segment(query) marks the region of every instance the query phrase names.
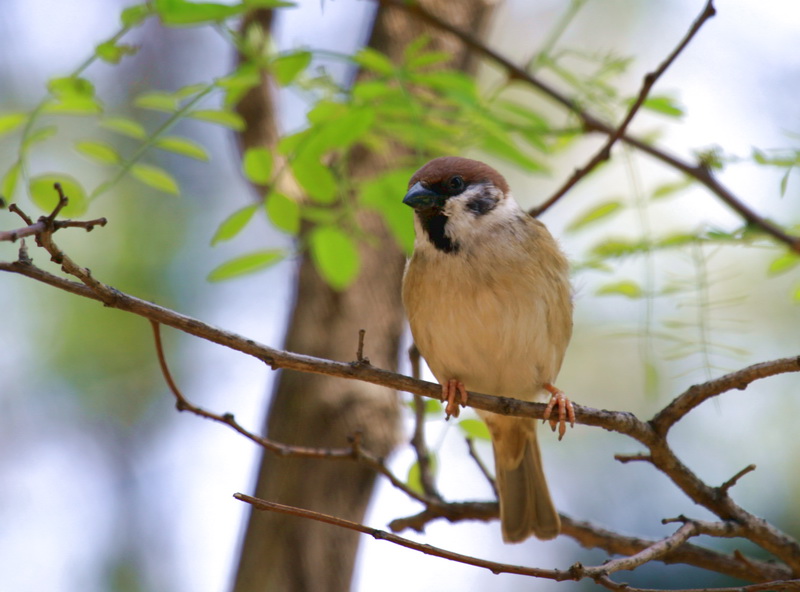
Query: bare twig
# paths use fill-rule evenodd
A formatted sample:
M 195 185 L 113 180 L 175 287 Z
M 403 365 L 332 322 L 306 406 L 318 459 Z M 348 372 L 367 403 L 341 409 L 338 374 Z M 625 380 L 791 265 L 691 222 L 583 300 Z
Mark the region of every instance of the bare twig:
M 697 18 L 685 36 L 672 52 L 660 65 L 656 70 L 647 74 L 636 99 L 628 110 L 626 115 L 621 123 L 612 134 L 609 134 L 607 140 L 601 148 L 589 161 L 586 165 L 574 171 L 573 175 L 546 201 L 530 211 L 531 215 L 537 217 L 554 204 L 582 179 L 603 162 L 610 159 L 612 147 L 626 132 L 633 119 L 646 100 L 651 90 L 657 81 L 683 51 L 705 23 L 716 14 L 712 0 L 708 0 L 703 11 Z
M 751 464 L 746 467 L 737 473 L 719 487 L 720 491 L 725 494 L 744 476 L 749 473 L 753 471 L 757 468 L 755 464 Z
M 234 497 L 239 500 L 247 503 L 259 510 L 276 512 L 298 516 L 334 525 L 369 535 L 378 540 L 384 540 L 429 555 L 490 570 L 495 574 L 504 573 L 510 573 L 531 576 L 559 581 L 575 579 L 568 571 L 535 568 L 506 564 L 485 560 L 453 552 L 426 544 L 422 544 L 381 530 L 368 527 L 358 523 L 313 511 L 298 508 L 256 498 L 237 492 Z
M 496 497 L 498 497 L 497 486 L 495 480 L 492 476 L 487 467 L 478 454 L 475 448 L 473 439 L 470 436 L 465 438 L 470 457 L 474 460 L 479 469 L 492 488 Z
M 690 411 L 708 399 L 733 389 L 744 390 L 754 381 L 767 377 L 788 372 L 796 372 L 800 370 L 800 356 L 796 356 L 755 364 L 704 383 L 693 386 L 676 398 L 652 419 L 651 423 L 658 433 L 664 434 L 678 421 Z
M 176 408 L 180 411 L 187 411 L 199 416 L 228 426 L 251 441 L 280 456 L 294 456 L 310 458 L 353 460 L 361 463 L 387 478 L 393 486 L 401 490 L 410 497 L 425 504 L 431 501 L 417 493 L 394 475 L 380 458 L 363 449 L 357 434 L 351 438 L 349 447 L 339 448 L 315 448 L 285 444 L 257 435 L 241 425 L 231 413 L 218 414 L 195 405 L 184 396 L 173 379 L 164 355 L 159 322 L 150 321 L 153 330 L 156 351 L 162 373 L 176 400 Z
M 364 343 L 366 331 L 365 329 L 360 329 L 358 335 L 358 341 L 356 357 L 356 362 L 359 364 L 370 364 L 369 358 L 364 357 L 363 353 L 364 351 Z
M 376 0 L 379 4 L 396 8 L 414 15 L 422 21 L 454 36 L 476 53 L 501 67 L 507 74 L 510 80 L 520 81 L 537 90 L 574 114 L 580 119 L 586 131 L 612 135 L 616 133 L 616 128 L 604 122 L 584 109 L 576 102 L 549 84 L 529 72 L 469 33 L 429 12 L 421 3 L 402 0 Z M 698 181 L 744 219 L 748 224 L 761 230 L 775 239 L 787 245 L 795 252 L 800 252 L 800 237 L 790 235 L 780 227 L 764 217 L 759 215 L 718 181 L 710 169 L 702 164 L 693 164 L 685 161 L 646 141 L 624 133 L 619 138 L 624 142 Z
M 671 535 L 630 556 L 609 561 L 599 567 L 583 567 L 584 571 L 587 576 L 595 578 L 623 570 L 632 570 L 650 561 L 661 558 L 682 545 L 690 538 L 698 534 L 693 523 L 687 522 Z
M 9 211 L 15 212 L 22 217 L 27 226 L 13 230 L 7 231 L 0 231 L 0 242 L 14 242 L 20 239 L 30 236 L 36 236 L 51 227 L 54 231 L 63 228 L 68 228 L 72 227 L 85 229 L 88 232 L 92 230 L 97 226 L 105 226 L 108 220 L 104 217 L 86 221 L 60 220 L 53 220 L 48 216 L 43 216 L 35 223 L 14 204 L 9 205 Z
M 35 266 L 26 257 L 11 263 L 0 262 L 0 270 L 15 272 L 81 296 L 100 301 L 110 307 L 127 311 L 258 358 L 274 367 L 360 380 L 437 399 L 441 396 L 439 386 L 366 365 L 331 361 L 274 349 L 118 291 L 92 278 L 88 271 L 71 261 L 52 241 L 53 228 L 47 228 L 37 235 L 37 240 L 66 271 L 81 279 L 81 283 L 51 274 Z M 650 462 L 665 474 L 692 500 L 710 510 L 727 523 L 740 525 L 742 534 L 786 563 L 789 572 L 800 573 L 800 547 L 794 539 L 735 504 L 724 487 L 709 487 L 678 459 L 667 443 L 664 430 L 656 430 L 656 421 L 644 422 L 629 413 L 593 409 L 576 405 L 576 423 L 598 426 L 632 437 L 648 449 Z M 349 449 L 299 451 L 261 438 L 241 427 L 230 414 L 218 415 L 195 407 L 178 397 L 179 405 L 200 415 L 228 425 L 252 440 L 282 454 L 315 454 L 327 457 L 356 459 L 389 478 L 391 483 L 425 505 L 428 516 L 436 515 L 451 519 L 477 518 L 486 519 L 496 517 L 496 504 L 467 503 L 460 506 L 460 514 L 438 499 L 413 492 L 386 469 L 381 459 L 371 457 L 354 441 Z M 743 384 L 782 372 L 797 372 L 800 368 L 797 358 L 790 358 L 791 364 L 781 360 L 765 363 L 753 372 L 742 371 L 693 388 L 691 403 L 703 398 L 696 393 L 721 392 L 732 385 Z M 475 408 L 507 415 L 542 418 L 546 405 L 471 392 L 468 403 Z M 427 516 L 419 515 L 419 519 L 409 518 L 405 522 L 418 526 L 425 523 Z M 671 403 L 672 413 L 685 413 L 683 406 Z M 749 574 L 749 579 L 765 577 L 766 571 Z M 671 414 L 662 412 L 659 416 L 666 423 Z M 676 556 L 685 545 L 664 557 Z
M 418 394 L 413 394 L 414 416 L 414 428 L 411 443 L 416 455 L 420 478 L 420 484 L 424 492 L 430 497 L 441 500 L 441 495 L 436 486 L 431 453 L 426 444 L 425 431 L 425 423 L 426 409 L 425 400 Z M 421 355 L 415 343 L 409 347 L 408 354 L 413 378 L 419 380 L 421 375 Z

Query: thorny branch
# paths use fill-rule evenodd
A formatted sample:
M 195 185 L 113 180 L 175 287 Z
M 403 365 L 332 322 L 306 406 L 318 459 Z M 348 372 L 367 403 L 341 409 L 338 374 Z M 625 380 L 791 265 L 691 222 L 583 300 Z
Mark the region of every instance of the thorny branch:
M 697 405 L 732 388 L 743 389 L 756 380 L 782 373 L 800 371 L 800 356 L 761 363 L 687 389 L 648 423 L 627 412 L 601 410 L 575 405 L 577 424 L 596 426 L 632 437 L 646 447 L 649 453 L 635 456 L 638 460 L 647 460 L 671 479 L 685 494 L 723 519 L 721 523 L 706 523 L 680 518 L 687 527 L 660 541 L 648 541 L 624 536 L 562 515 L 563 531 L 587 547 L 598 546 L 610 552 L 629 556 L 595 568 L 576 565 L 566 571 L 501 565 L 501 570 L 556 579 L 578 579 L 586 577 L 614 590 L 621 585 L 607 577 L 615 566 L 635 566 L 637 561 L 656 559 L 669 563 L 682 562 L 756 581 L 772 581 L 772 589 L 789 589 L 798 581 L 789 579 L 800 574 L 800 547 L 791 537 L 738 506 L 728 495 L 729 490 L 750 468 L 745 469 L 718 487 L 709 487 L 678 459 L 665 440 L 670 427 Z M 61 265 L 62 270 L 80 280 L 76 282 L 36 267 L 26 254 L 13 262 L 0 262 L 0 271 L 13 272 L 148 319 L 153 324 L 159 361 L 179 408 L 224 424 L 276 454 L 360 461 L 388 478 L 392 484 L 426 507 L 418 516 L 393 521 L 392 528 L 422 528 L 430 520 L 496 519 L 497 504 L 480 502 L 446 503 L 432 490 L 420 495 L 391 473 L 383 461 L 363 449 L 357 436 L 342 449 L 318 449 L 284 445 L 254 434 L 237 422 L 232 414 L 217 414 L 193 405 L 179 392 L 166 365 L 158 327 L 162 324 L 258 358 L 274 369 L 280 368 L 360 380 L 434 399 L 440 398 L 440 386 L 390 372 L 365 363 L 361 339 L 356 361 L 347 363 L 321 359 L 271 348 L 119 291 L 93 278 L 88 270 L 76 264 L 53 242 L 53 234 L 63 227 L 86 227 L 79 222 L 60 226 L 49 221 L 35 233 L 37 243 L 49 253 L 51 260 Z M 744 557 L 740 554 L 731 556 L 687 544 L 688 538 L 700 534 L 746 537 L 774 555 L 778 561 L 769 563 Z M 469 406 L 497 413 L 542 419 L 546 405 L 470 392 Z M 498 566 L 468 557 L 463 562 L 493 569 Z M 402 545 L 400 537 L 379 536 Z M 452 553 L 447 558 L 462 562 L 462 557 Z M 32 223 L 24 213 L 14 208 L 23 219 Z M 358 525 L 373 535 L 380 532 Z M 740 590 L 765 589 L 746 587 Z
M 466 31 L 434 15 L 418 2 L 408 2 L 404 0 L 375 0 L 383 6 L 389 6 L 411 13 L 425 23 L 454 36 L 476 53 L 502 68 L 511 80 L 522 82 L 551 99 L 578 117 L 587 132 L 597 132 L 612 137 L 618 129 L 593 115 L 572 99 L 548 83 L 542 80 Z M 760 229 L 777 240 L 789 246 L 793 251 L 800 252 L 800 237 L 792 235 L 768 219 L 758 214 L 718 181 L 709 167 L 701 162 L 693 163 L 681 159 L 656 146 L 625 132 L 620 135 L 620 140 L 696 180 L 742 217 L 748 224 Z M 539 207 L 530 213 L 537 215 L 543 213 L 543 208 Z M 710 0 L 706 6 L 714 6 Z

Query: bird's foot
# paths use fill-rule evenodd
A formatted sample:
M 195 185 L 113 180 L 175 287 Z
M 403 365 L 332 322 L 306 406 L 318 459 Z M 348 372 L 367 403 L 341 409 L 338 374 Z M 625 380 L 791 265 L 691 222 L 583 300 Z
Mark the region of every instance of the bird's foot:
M 561 440 L 566 432 L 566 421 L 569 420 L 570 426 L 574 428 L 575 416 L 575 411 L 572 403 L 562 391 L 549 383 L 544 383 L 543 388 L 552 394 L 544 413 L 544 421 L 549 421 L 552 430 L 555 432 L 558 426 L 559 440 Z M 551 413 L 556 406 L 558 407 L 558 417 L 551 417 Z
M 447 420 L 451 417 L 458 417 L 460 413 L 459 402 L 462 406 L 466 406 L 468 395 L 463 383 L 456 379 L 449 379 L 446 383 L 441 385 L 442 389 L 441 400 L 446 403 L 445 410 Z

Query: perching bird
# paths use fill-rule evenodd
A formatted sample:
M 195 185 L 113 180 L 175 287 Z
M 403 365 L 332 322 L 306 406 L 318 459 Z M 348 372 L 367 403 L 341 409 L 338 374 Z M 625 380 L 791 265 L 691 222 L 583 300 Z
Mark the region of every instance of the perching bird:
M 415 247 L 404 274 L 402 296 L 415 343 L 441 386 L 447 415 L 458 416 L 458 403 L 466 404 L 467 390 L 530 401 L 540 400 L 548 390 L 552 395 L 548 411 L 558 406 L 560 435 L 566 430 L 566 418 L 575 421 L 571 402 L 554 385 L 572 330 L 572 302 L 567 259 L 545 226 L 524 212 L 512 196 L 504 176 L 482 162 L 459 157 L 442 157 L 430 161 L 413 175 L 403 202 L 415 209 Z M 552 539 L 560 533 L 560 520 L 550 496 L 542 466 L 534 420 L 479 411 L 492 436 L 503 540 L 520 543 L 532 534 L 541 539 Z

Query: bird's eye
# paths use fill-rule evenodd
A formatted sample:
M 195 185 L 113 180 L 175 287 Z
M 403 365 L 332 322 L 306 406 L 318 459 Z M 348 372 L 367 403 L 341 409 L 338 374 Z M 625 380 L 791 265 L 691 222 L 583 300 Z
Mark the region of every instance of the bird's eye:
M 448 182 L 448 186 L 451 191 L 455 193 L 461 192 L 465 186 L 465 181 L 461 176 L 457 175 L 450 178 Z

